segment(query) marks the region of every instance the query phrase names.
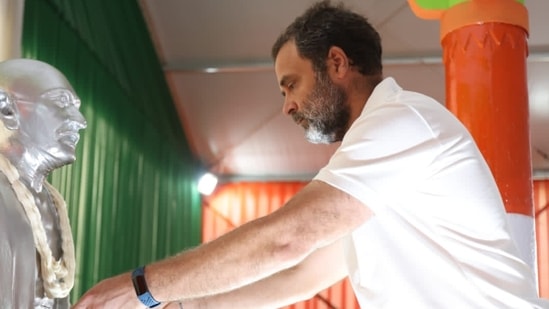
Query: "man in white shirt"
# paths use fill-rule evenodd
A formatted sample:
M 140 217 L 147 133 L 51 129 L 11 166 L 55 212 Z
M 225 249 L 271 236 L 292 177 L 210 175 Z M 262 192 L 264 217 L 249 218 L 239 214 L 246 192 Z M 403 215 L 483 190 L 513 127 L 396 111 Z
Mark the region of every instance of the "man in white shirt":
M 341 141 L 341 145 L 328 163 L 307 186 L 280 209 L 269 215 L 246 224 L 219 238 L 194 249 L 104 281 L 86 293 L 75 308 L 152 307 L 187 308 L 277 308 L 309 298 L 347 276 L 351 279 L 359 304 L 365 308 L 548 308 L 548 303 L 538 298 L 532 270 L 520 258 L 510 237 L 503 205 L 492 175 L 469 133 L 456 118 L 439 103 L 423 95 L 402 90 L 392 78 L 382 78 L 380 36 L 365 18 L 342 7 L 324 1 L 314 5 L 288 27 L 272 47 L 276 75 L 284 99 L 283 112 L 304 128 L 308 140 L 315 143 L 330 143 Z

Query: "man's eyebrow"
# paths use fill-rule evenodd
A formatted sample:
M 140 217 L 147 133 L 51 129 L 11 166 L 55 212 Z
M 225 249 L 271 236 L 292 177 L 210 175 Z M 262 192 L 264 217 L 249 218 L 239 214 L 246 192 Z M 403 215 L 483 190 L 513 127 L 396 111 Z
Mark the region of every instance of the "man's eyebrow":
M 285 87 L 287 84 L 290 77 L 288 76 L 283 76 L 281 80 L 280 81 L 279 85 L 282 87 Z

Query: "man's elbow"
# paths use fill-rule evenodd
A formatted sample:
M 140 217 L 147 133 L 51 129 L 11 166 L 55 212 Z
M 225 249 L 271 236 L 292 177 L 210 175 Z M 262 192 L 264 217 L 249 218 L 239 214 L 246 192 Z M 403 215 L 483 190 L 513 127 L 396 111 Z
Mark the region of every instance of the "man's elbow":
M 273 251 L 273 255 L 278 262 L 283 265 L 282 269 L 287 269 L 293 267 L 297 265 L 302 261 L 310 254 L 314 251 L 314 247 L 312 243 L 302 240 L 304 239 L 295 238 L 291 239 L 287 239 L 286 241 L 280 241 L 275 244 Z

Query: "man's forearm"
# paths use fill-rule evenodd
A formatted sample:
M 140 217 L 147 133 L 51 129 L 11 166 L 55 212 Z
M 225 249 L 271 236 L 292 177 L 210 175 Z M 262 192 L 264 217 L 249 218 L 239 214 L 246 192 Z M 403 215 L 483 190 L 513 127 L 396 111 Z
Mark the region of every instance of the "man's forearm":
M 270 215 L 248 223 L 211 242 L 179 255 L 147 266 L 145 274 L 151 292 L 158 301 L 173 301 L 181 299 L 194 299 L 229 292 L 263 279 L 299 263 L 315 250 L 333 243 L 367 220 L 371 213 L 361 202 L 322 182 L 313 181 L 289 201 L 286 205 Z
M 276 235 L 276 223 L 271 227 L 259 221 L 255 221 L 196 249 L 190 250 L 179 255 L 147 266 L 146 271 L 146 277 L 152 294 L 160 301 L 168 301 L 175 300 L 181 297 L 190 298 L 198 298 L 208 295 L 226 292 L 254 282 L 283 269 L 294 265 L 304 258 L 308 252 L 291 251 L 290 245 Z M 227 244 L 231 245 L 230 249 L 226 248 Z M 239 239 L 238 243 L 233 239 Z M 258 246 L 258 242 L 263 244 Z M 227 265 L 231 265 L 230 269 Z
M 255 283 L 245 286 L 233 291 L 193 300 L 181 302 L 181 306 L 186 309 L 230 309 L 234 308 L 245 309 L 268 309 L 279 308 L 312 298 L 316 294 L 343 279 L 348 274 L 343 253 L 343 244 L 344 238 L 332 244 L 317 250 L 299 264 Z M 178 309 L 178 305 L 171 308 Z

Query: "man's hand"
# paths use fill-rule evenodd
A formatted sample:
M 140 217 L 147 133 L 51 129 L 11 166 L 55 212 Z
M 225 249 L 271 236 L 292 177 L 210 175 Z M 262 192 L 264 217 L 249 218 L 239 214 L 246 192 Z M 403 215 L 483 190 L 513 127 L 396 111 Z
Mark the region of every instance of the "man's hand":
M 96 309 L 103 308 L 138 309 L 147 308 L 137 299 L 131 279 L 131 273 L 129 272 L 102 281 L 86 292 L 73 307 L 73 309 Z

